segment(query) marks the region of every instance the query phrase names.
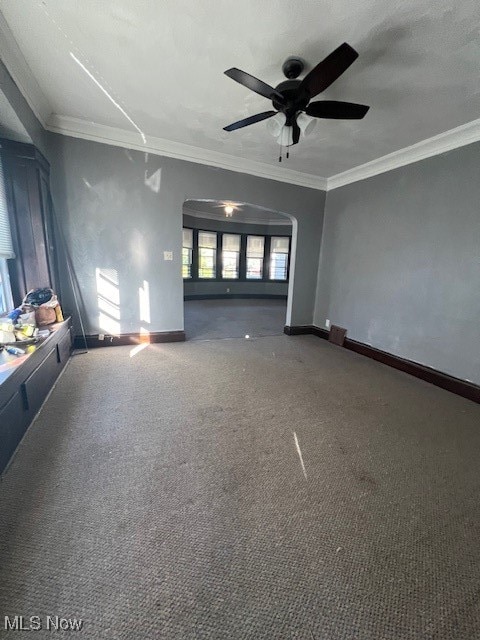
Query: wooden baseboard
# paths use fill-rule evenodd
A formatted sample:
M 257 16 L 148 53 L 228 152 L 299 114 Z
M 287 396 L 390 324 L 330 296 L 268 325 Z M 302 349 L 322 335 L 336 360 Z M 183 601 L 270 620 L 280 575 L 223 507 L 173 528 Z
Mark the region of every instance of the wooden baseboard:
M 329 331 L 325 329 L 320 328 L 313 325 L 295 325 L 291 326 L 287 325 L 284 328 L 284 333 L 287 335 L 303 335 L 312 334 L 325 339 L 328 340 L 329 336 Z
M 290 326 L 285 324 L 284 329 L 284 333 L 290 336 L 294 335 L 298 335 L 313 334 L 313 325 L 294 325 Z
M 147 342 L 148 343 L 157 343 L 178 342 L 185 341 L 185 331 L 169 331 L 167 332 L 153 332 L 147 335 L 132 333 L 123 334 L 116 336 L 105 335 L 104 339 L 100 340 L 98 335 L 86 335 L 86 346 L 83 336 L 75 336 L 74 343 L 74 349 L 93 348 L 130 345 L 132 346 Z
M 185 295 L 184 298 L 185 301 L 201 300 L 216 299 L 276 299 L 287 300 L 287 295 L 275 294 L 233 294 L 228 293 L 224 294 L 197 294 L 199 295 L 191 294 Z
M 350 350 L 402 371 L 442 388 L 480 404 L 480 386 L 475 384 L 449 375 L 443 372 L 381 350 L 374 347 L 347 337 L 344 342 L 343 348 Z M 329 334 L 328 330 L 311 325 L 303 325 L 301 326 L 286 326 L 283 331 L 288 335 L 312 334 L 328 340 Z

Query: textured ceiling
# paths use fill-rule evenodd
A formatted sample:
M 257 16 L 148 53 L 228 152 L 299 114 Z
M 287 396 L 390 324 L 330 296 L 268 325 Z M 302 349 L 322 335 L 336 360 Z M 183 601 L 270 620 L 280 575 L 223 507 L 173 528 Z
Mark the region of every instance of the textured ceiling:
M 327 99 L 340 99 L 372 105 L 365 119 L 358 122 L 320 121 L 312 135 L 293 148 L 287 167 L 296 171 L 328 177 L 443 132 L 480 117 L 480 4 L 478 0 L 401 0 L 392 4 L 382 0 L 293 1 L 289 0 L 221 0 L 81 0 L 0 0 L 0 7 L 27 62 L 51 106 L 51 112 L 134 131 L 132 121 L 146 134 L 268 164 L 277 164 L 278 147 L 263 122 L 233 133 L 222 132 L 223 125 L 271 107 L 269 102 L 222 75 L 224 70 L 235 65 L 274 85 L 282 80 L 281 66 L 287 55 L 301 55 L 312 67 L 345 40 L 361 53 L 350 69 L 321 96 Z M 99 84 L 111 95 L 121 109 L 109 100 Z
M 279 225 L 291 225 L 291 220 L 285 216 L 271 210 L 256 206 L 243 203 L 231 203 L 209 200 L 187 200 L 184 204 L 183 213 L 196 217 L 226 221 L 256 224 Z M 227 218 L 224 211 L 224 206 L 229 203 L 235 208 L 231 218 Z

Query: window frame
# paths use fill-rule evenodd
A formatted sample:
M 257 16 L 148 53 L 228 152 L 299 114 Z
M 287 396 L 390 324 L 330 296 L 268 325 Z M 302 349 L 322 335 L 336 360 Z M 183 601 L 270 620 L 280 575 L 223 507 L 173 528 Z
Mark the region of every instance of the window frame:
M 269 236 L 269 244 L 270 242 L 268 261 L 268 282 L 288 282 L 289 280 L 290 257 L 291 251 L 291 236 L 271 235 L 273 236 Z M 278 253 L 280 255 L 286 255 L 287 259 L 286 264 L 285 275 L 285 279 L 270 278 L 271 264 L 272 257 L 274 253 Z M 271 249 L 272 239 L 277 238 L 281 239 L 288 238 L 288 248 L 286 253 L 277 252 L 273 252 Z
M 222 279 L 218 277 L 219 271 L 219 239 L 222 234 L 217 231 L 212 231 L 201 229 L 197 229 L 196 237 L 194 233 L 194 247 L 196 246 L 197 255 L 196 268 L 196 277 L 197 281 L 206 282 L 214 282 Z M 209 249 L 215 252 L 213 259 L 213 263 L 214 273 L 213 277 L 200 277 L 200 249 Z M 199 244 L 199 237 L 201 233 L 215 234 L 216 239 L 215 248 L 207 247 L 201 247 Z
M 10 281 L 8 262 L 8 258 L 0 258 L 0 315 L 6 313 L 14 308 L 13 296 Z M 2 300 L 4 301 L 5 307 L 3 307 Z
M 265 271 L 266 263 L 265 259 L 269 252 L 269 236 L 262 234 L 257 234 L 251 233 L 246 235 L 245 263 L 245 281 L 250 282 L 261 282 L 265 281 Z M 248 255 L 248 237 L 257 238 L 263 238 L 263 255 L 261 258 Z M 261 278 L 249 278 L 247 274 L 248 268 L 248 259 L 261 260 Z
M 231 281 L 235 282 L 240 281 L 241 271 L 241 265 L 242 243 L 242 235 L 239 233 L 225 232 L 221 232 L 220 243 L 221 247 L 221 251 L 220 262 L 221 260 L 220 280 L 225 281 Z M 226 250 L 223 248 L 224 236 L 234 236 L 238 237 L 239 241 L 239 246 L 238 251 L 228 251 L 230 253 L 237 253 L 237 277 L 226 277 L 223 275 L 224 267 L 224 253 Z
M 193 278 L 193 253 L 195 241 L 195 237 L 194 230 L 190 228 L 186 227 L 182 227 L 182 279 L 185 281 L 191 281 Z M 186 265 L 190 267 L 190 276 L 183 276 L 183 253 L 186 248 L 189 252 L 190 261 L 188 265 Z M 191 231 L 192 235 L 192 248 L 184 246 L 183 241 L 183 231 L 185 230 Z
M 270 283 L 289 284 L 290 267 L 291 247 L 292 239 L 291 235 L 250 233 L 241 233 L 233 231 L 218 231 L 192 227 L 184 224 L 181 228 L 192 230 L 193 234 L 192 264 L 191 273 L 191 277 L 183 278 L 183 282 L 215 282 Z M 216 278 L 201 278 L 198 271 L 199 261 L 199 251 L 198 236 L 202 231 L 208 233 L 215 233 L 217 238 L 216 251 Z M 288 238 L 289 244 L 287 267 L 287 280 L 277 280 L 269 279 L 269 270 L 271 237 Z M 222 257 L 223 235 L 240 235 L 239 274 L 239 278 L 226 278 L 222 277 Z M 265 237 L 262 279 L 246 278 L 247 248 L 247 236 Z
M 7 218 L 6 222 L 7 224 L 6 231 L 11 243 L 12 255 L 5 257 L 0 257 L 0 316 L 15 308 L 12 287 L 10 279 L 10 272 L 9 265 L 17 259 L 18 253 L 15 246 L 15 239 L 14 235 L 15 229 L 11 211 L 11 204 L 9 190 L 9 185 L 7 177 L 8 173 L 7 163 L 0 145 L 0 176 L 2 192 L 3 209 Z

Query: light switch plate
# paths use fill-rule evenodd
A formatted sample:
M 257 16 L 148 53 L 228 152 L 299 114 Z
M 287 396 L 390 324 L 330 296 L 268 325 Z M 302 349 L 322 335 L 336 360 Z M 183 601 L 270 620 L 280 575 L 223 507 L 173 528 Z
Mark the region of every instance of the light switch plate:
M 171 251 L 164 251 L 164 260 L 167 261 L 172 261 L 173 259 L 173 252 Z

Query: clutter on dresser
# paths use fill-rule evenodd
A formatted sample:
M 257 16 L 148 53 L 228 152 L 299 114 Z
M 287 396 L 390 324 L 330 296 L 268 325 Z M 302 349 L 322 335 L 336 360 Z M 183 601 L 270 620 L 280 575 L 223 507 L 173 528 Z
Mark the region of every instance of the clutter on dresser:
M 0 317 L 0 348 L 4 347 L 7 352 L 13 355 L 21 355 L 25 353 L 23 346 L 31 345 L 50 334 L 49 326 L 64 320 L 62 310 L 56 294 L 49 288 L 38 288 L 28 292 L 21 305 Z

